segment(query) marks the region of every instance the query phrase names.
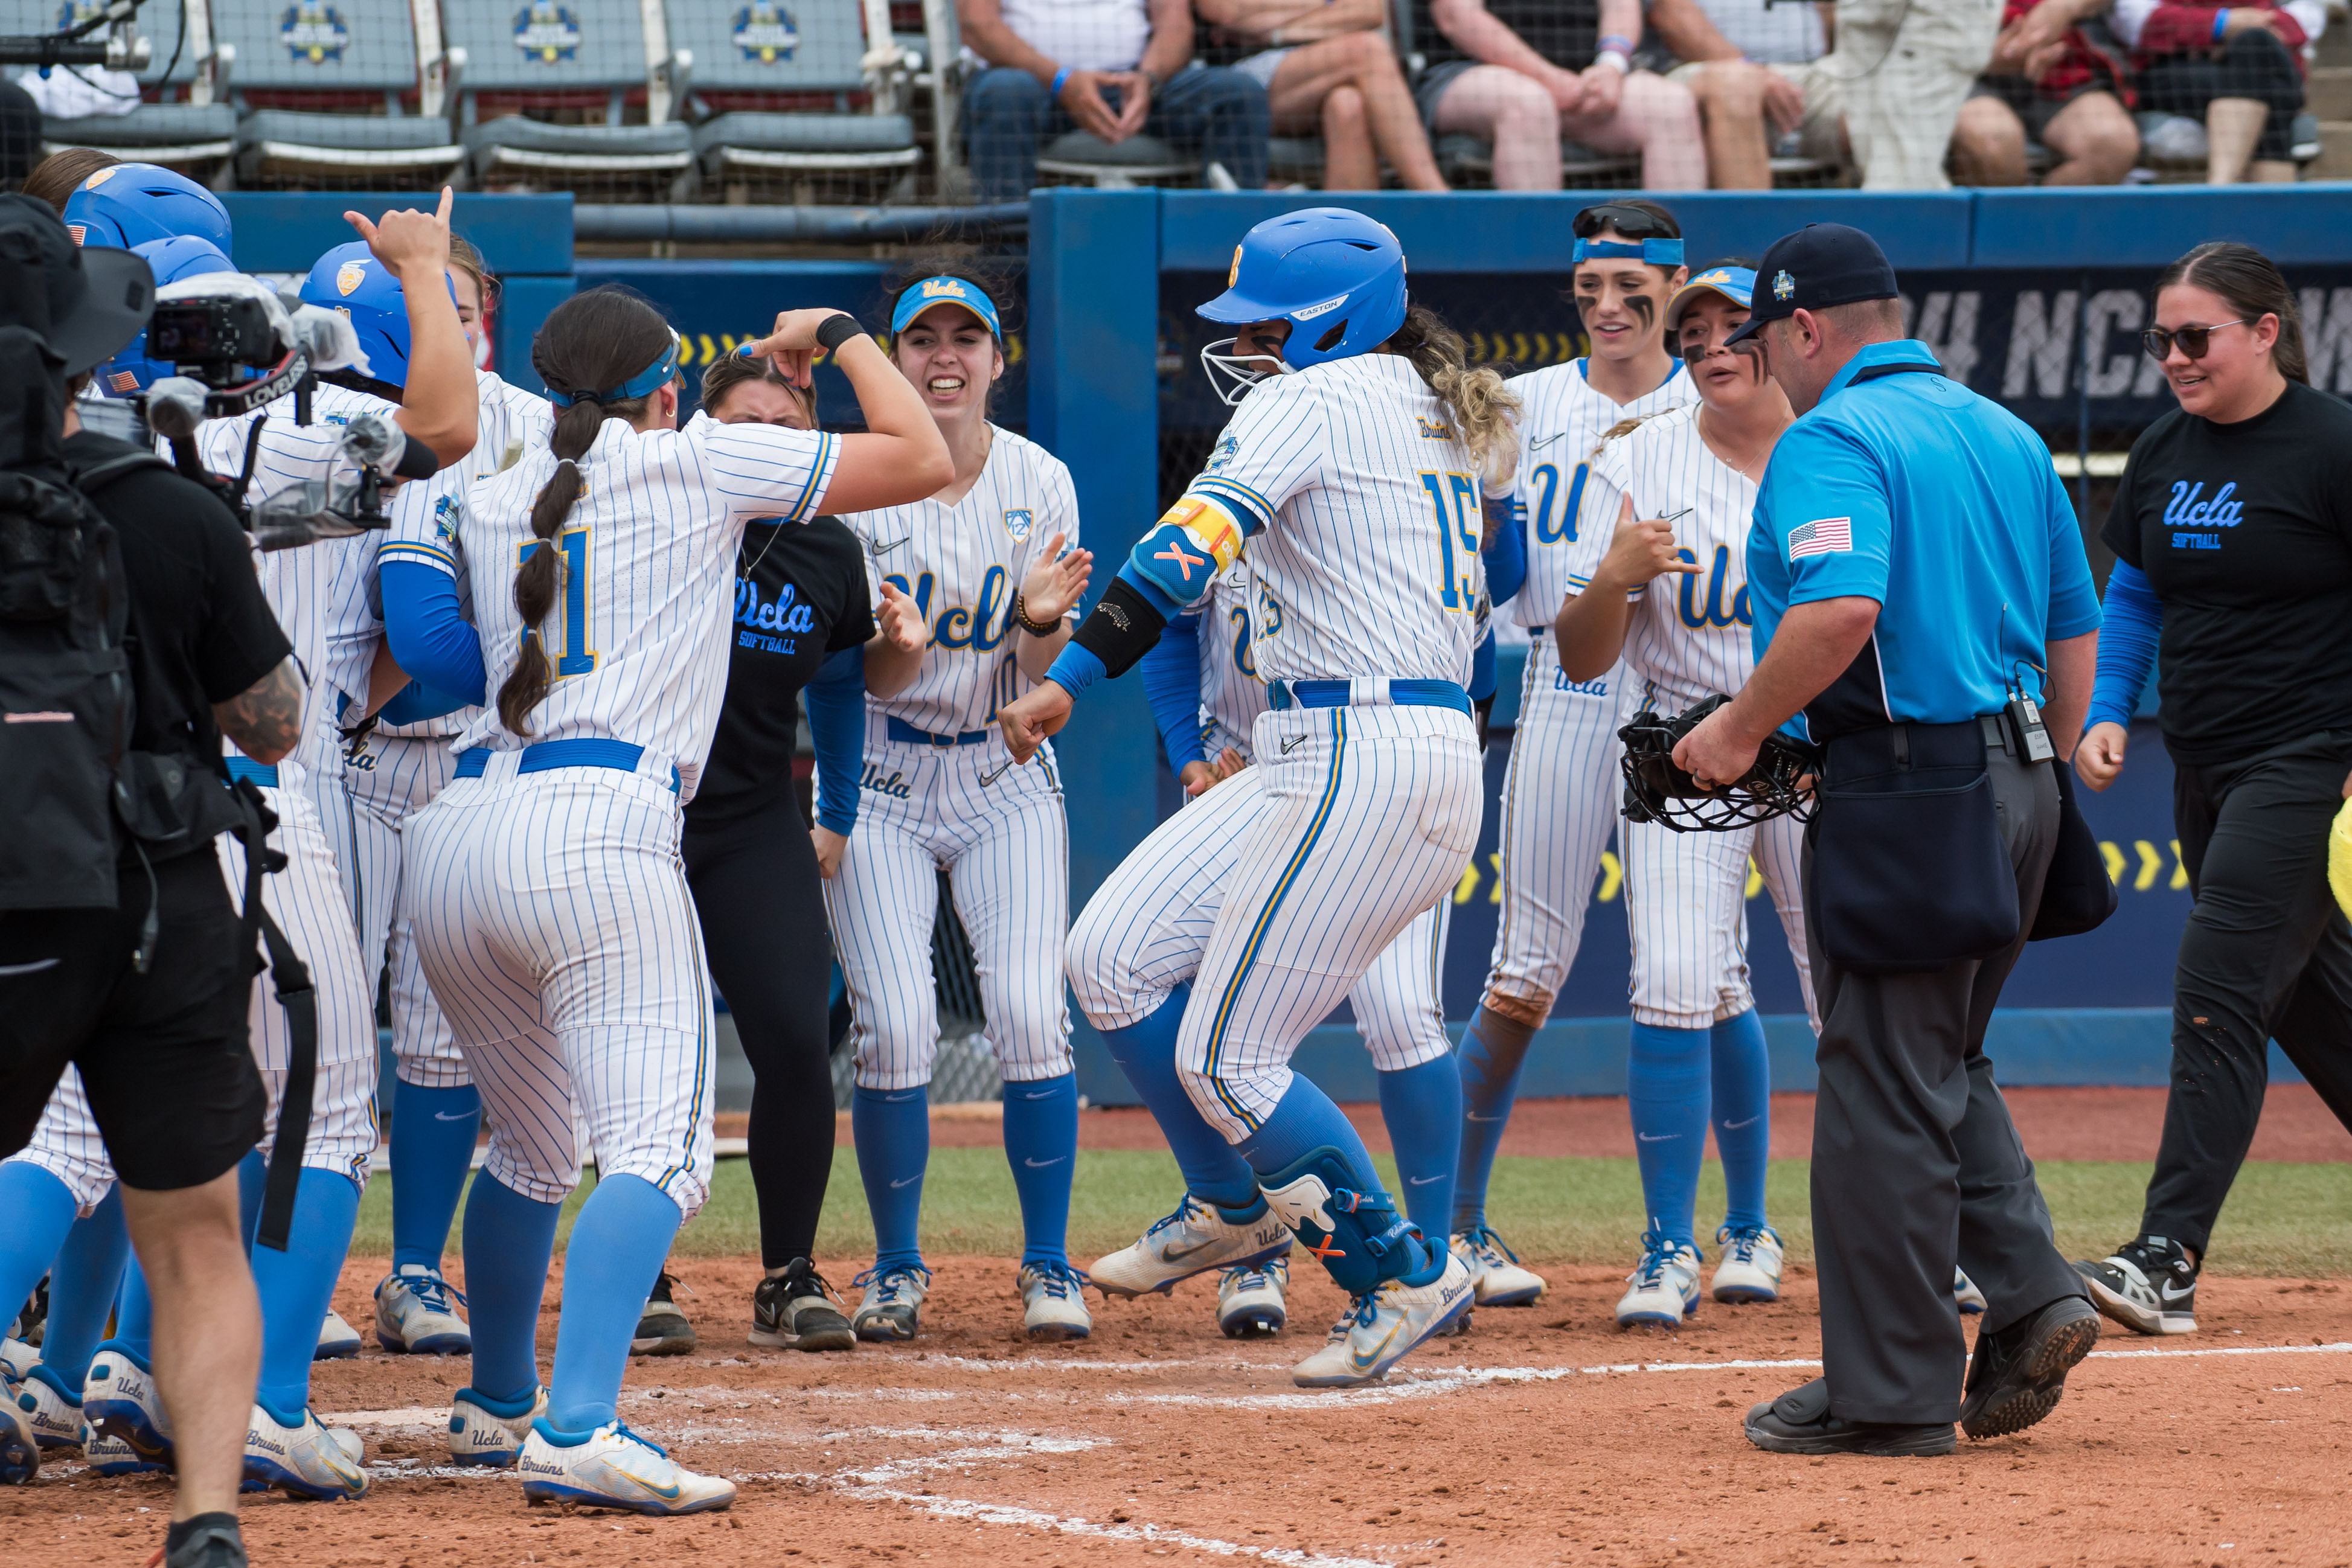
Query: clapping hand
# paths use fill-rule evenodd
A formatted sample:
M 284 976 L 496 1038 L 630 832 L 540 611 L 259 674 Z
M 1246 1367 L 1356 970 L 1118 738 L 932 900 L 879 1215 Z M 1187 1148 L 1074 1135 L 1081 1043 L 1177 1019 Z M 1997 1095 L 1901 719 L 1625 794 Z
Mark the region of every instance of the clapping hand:
M 1092 555 L 1087 549 L 1063 550 L 1066 534 L 1059 531 L 1048 540 L 1042 557 L 1024 577 L 1020 589 L 1024 612 L 1030 621 L 1043 625 L 1058 620 L 1079 602 L 1090 580 Z

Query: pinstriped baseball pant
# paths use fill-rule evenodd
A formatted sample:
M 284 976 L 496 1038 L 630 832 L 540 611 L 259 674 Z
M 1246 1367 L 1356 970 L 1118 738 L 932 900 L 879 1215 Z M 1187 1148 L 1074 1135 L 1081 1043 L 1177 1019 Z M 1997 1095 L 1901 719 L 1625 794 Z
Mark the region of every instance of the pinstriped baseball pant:
M 1271 1113 L 1291 1083 L 1288 1060 L 1306 1032 L 1322 1020 L 1407 927 L 1455 886 L 1476 842 L 1483 809 L 1479 753 L 1468 716 L 1444 707 L 1356 706 L 1267 712 L 1257 719 L 1254 737 L 1266 801 L 1243 839 L 1237 872 L 1208 938 L 1176 1047 L 1177 1065 L 1198 1110 L 1232 1142 L 1241 1143 Z
M 679 852 L 680 808 L 664 779 L 583 766 L 518 776 L 511 753 L 498 754 L 487 777 L 456 779 L 407 823 L 404 899 L 425 975 L 467 1056 L 491 1134 L 484 1169 L 516 1193 L 539 1202 L 560 1201 L 576 1184 L 582 1165 L 574 1106 L 602 1176 L 632 1174 L 662 1189 L 690 1219 L 707 1197 L 713 1162 L 714 1024 L 704 950 Z
M 987 785 L 980 779 L 1010 760 L 1001 743 L 939 749 L 887 740 L 877 724 L 869 735 L 860 815 L 835 876 L 824 882 L 824 905 L 854 1010 L 851 1038 L 860 1087 L 907 1090 L 930 1082 L 940 1038 L 931 942 L 938 914 L 937 873 L 946 871 L 958 914 L 971 940 L 985 1021 L 984 1037 L 1006 1082 L 1057 1078 L 1073 1071 L 1061 959 L 1067 922 L 1067 830 L 1056 766 L 1049 747 L 1027 766 L 1011 766 Z
M 1068 946 L 1067 976 L 1082 1011 L 1100 1030 L 1129 1027 L 1158 1009 L 1176 985 L 1192 979 L 1238 871 L 1249 829 L 1267 805 L 1264 770 L 1253 766 L 1195 799 L 1148 837 L 1099 889 L 1073 925 Z M 1438 988 L 1452 900 L 1446 896 L 1414 919 L 1379 956 L 1347 996 L 1376 1071 L 1406 1070 L 1451 1052 Z
M 1802 821 L 1785 815 L 1754 827 L 1724 832 L 1678 832 L 1657 823 L 1625 822 L 1620 830 L 1625 860 L 1624 886 L 1632 948 L 1631 1001 L 1633 1019 L 1642 1024 L 1677 1029 L 1703 1029 L 1753 1008 L 1747 954 L 1746 884 L 1751 855 L 1776 907 L 1816 1031 L 1819 1027 L 1807 951 L 1801 890 Z
M 389 997 L 396 1072 L 403 1081 L 428 1088 L 460 1088 L 470 1082 L 462 1051 L 433 998 L 417 957 L 413 930 L 400 913 L 404 827 L 409 817 L 446 787 L 455 773 L 455 754 L 446 737 L 369 737 L 358 756 L 346 760 L 341 777 L 349 809 L 327 821 L 330 838 L 352 893 L 363 973 L 373 988 L 375 976 L 389 970 Z

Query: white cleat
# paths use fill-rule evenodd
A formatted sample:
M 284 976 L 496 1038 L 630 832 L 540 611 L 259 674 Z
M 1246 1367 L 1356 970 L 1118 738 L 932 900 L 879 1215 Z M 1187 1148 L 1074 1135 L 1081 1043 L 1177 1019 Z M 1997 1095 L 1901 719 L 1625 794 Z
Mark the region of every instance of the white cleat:
M 1092 1320 L 1084 1300 L 1085 1277 L 1066 1264 L 1055 1265 L 1024 1265 L 1016 1278 L 1024 1306 L 1024 1333 L 1034 1343 L 1055 1343 L 1089 1338 Z
M 1988 1301 L 1982 1292 L 1964 1272 L 1956 1268 L 1953 1287 L 1955 1302 L 1958 1312 L 1967 1315 L 1981 1314 L 1988 1309 Z
M 623 1510 L 651 1515 L 677 1515 L 724 1509 L 733 1502 L 737 1490 L 731 1481 L 686 1470 L 658 1447 L 615 1420 L 582 1437 L 564 1440 L 542 1419 L 534 1423 L 516 1462 L 529 1502 L 552 1501 Z
M 1181 1281 L 1212 1270 L 1262 1264 L 1289 1252 L 1292 1232 L 1270 1205 L 1253 1220 L 1228 1221 L 1214 1207 L 1187 1193 L 1177 1210 L 1154 1223 L 1134 1244 L 1098 1260 L 1087 1272 L 1091 1282 L 1107 1295 L 1134 1296 L 1170 1290 Z
M 1770 1227 L 1750 1227 L 1735 1230 L 1727 1227 L 1719 1230 L 1716 1239 L 1722 1249 L 1709 1290 L 1716 1301 L 1729 1303 L 1759 1303 L 1778 1301 L 1784 1258 L 1782 1241 Z
M 530 1405 L 517 1415 L 506 1416 L 493 1410 L 487 1397 L 469 1386 L 455 1395 L 448 1427 L 448 1447 L 453 1462 L 466 1467 L 512 1468 L 535 1421 L 547 1412 L 548 1399 L 544 1387 L 536 1388 Z
M 37 1474 L 40 1460 L 40 1449 L 25 1413 L 13 1399 L 0 1399 L 0 1485 L 25 1485 Z
M 1492 1228 L 1482 1226 L 1475 1229 L 1457 1233 L 1451 1239 L 1452 1249 L 1462 1258 L 1472 1272 L 1475 1304 L 1480 1307 L 1530 1306 L 1544 1295 L 1549 1286 L 1542 1277 L 1524 1267 Z
M 125 1444 L 141 1460 L 165 1469 L 173 1464 L 173 1429 L 149 1367 L 130 1349 L 110 1342 L 101 1345 L 92 1359 L 83 1395 L 84 1418 L 102 1435 Z
M 92 1474 L 108 1477 L 160 1471 L 162 1467 L 143 1459 L 125 1442 L 100 1434 L 85 1424 L 82 1447 L 86 1462 Z
M 1446 1332 L 1474 1303 L 1468 1267 L 1449 1250 L 1443 1273 L 1433 1283 L 1416 1287 L 1391 1281 L 1356 1299 L 1332 1330 L 1328 1343 L 1293 1368 L 1294 1384 L 1305 1388 L 1348 1387 L 1374 1382 L 1424 1340 Z
M 307 1407 L 299 1426 L 286 1427 L 258 1404 L 253 1407 L 244 1453 L 244 1476 L 247 1490 L 280 1489 L 294 1496 L 319 1500 L 355 1500 L 366 1495 L 370 1483 L 363 1466 L 363 1443 L 355 1431 L 325 1427 Z
M 1290 1262 L 1286 1255 L 1260 1265 L 1226 1270 L 1220 1281 L 1218 1295 L 1218 1323 L 1226 1337 L 1239 1339 L 1275 1337 L 1286 1326 L 1286 1291 Z
M 330 1310 L 322 1321 L 313 1360 L 345 1359 L 357 1356 L 362 1343 L 360 1333 L 337 1312 Z
M 853 1287 L 863 1287 L 863 1297 L 850 1322 L 857 1339 L 878 1342 L 908 1341 L 919 1333 L 920 1310 L 928 1293 L 929 1271 L 919 1265 L 895 1267 L 886 1270 L 869 1270 L 853 1279 Z
M 420 1264 L 403 1265 L 380 1282 L 375 1291 L 375 1330 L 380 1345 L 391 1352 L 440 1355 L 471 1355 L 470 1328 L 456 1310 L 465 1299 L 437 1273 Z
M 1669 1245 L 1653 1232 L 1644 1236 L 1645 1254 L 1635 1270 L 1628 1276 L 1629 1289 L 1617 1305 L 1616 1319 L 1621 1327 L 1678 1327 L 1697 1307 L 1702 1260 L 1695 1249 L 1682 1244 Z
M 22 1380 L 41 1359 L 40 1348 L 13 1337 L 0 1338 L 0 1379 L 11 1384 Z
M 85 1425 L 84 1413 L 79 1400 L 58 1385 L 55 1374 L 45 1367 L 37 1367 L 11 1390 L 13 1400 L 22 1413 L 39 1447 L 44 1450 L 80 1447 Z

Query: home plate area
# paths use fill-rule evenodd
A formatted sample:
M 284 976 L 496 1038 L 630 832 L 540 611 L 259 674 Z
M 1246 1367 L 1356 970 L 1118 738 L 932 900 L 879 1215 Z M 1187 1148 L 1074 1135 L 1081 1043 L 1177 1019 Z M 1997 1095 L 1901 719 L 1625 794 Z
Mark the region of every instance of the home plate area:
M 245 1525 L 256 1563 L 828 1563 L 987 1558 L 993 1565 L 1187 1560 L 1371 1568 L 1436 1563 L 2341 1563 L 2352 1558 L 2340 1511 L 2341 1455 L 2352 1450 L 2352 1291 L 2340 1283 L 2208 1278 L 2199 1297 L 2205 1333 L 2158 1342 L 2110 1332 L 2051 1418 L 2027 1434 L 1929 1459 L 1801 1458 L 1759 1453 L 1740 1436 L 1743 1411 L 1818 1372 L 1818 1323 L 1810 1276 L 1769 1307 L 1704 1306 L 1677 1333 L 1621 1333 L 1610 1314 L 1622 1281 L 1605 1269 L 1552 1269 L 1553 1293 L 1530 1309 L 1481 1311 L 1469 1334 L 1425 1345 L 1379 1385 L 1339 1393 L 1298 1391 L 1287 1375 L 1342 1305 L 1336 1290 L 1301 1274 L 1290 1332 L 1278 1341 L 1227 1342 L 1213 1327 L 1213 1281 L 1192 1281 L 1167 1297 L 1099 1304 L 1092 1340 L 1048 1348 L 1022 1343 L 1008 1262 L 959 1258 L 940 1265 L 918 1342 L 825 1355 L 751 1350 L 721 1304 L 748 1301 L 755 1264 L 680 1259 L 704 1353 L 632 1364 L 623 1416 L 698 1469 L 735 1478 L 741 1492 L 731 1511 L 681 1521 L 526 1506 L 512 1477 L 448 1465 L 445 1421 L 467 1363 L 367 1354 L 317 1367 L 315 1405 L 365 1437 L 375 1486 L 365 1500 L 334 1506 L 250 1498 Z M 134 1563 L 160 1544 L 169 1492 L 152 1478 L 96 1479 L 68 1458 L 0 1500 L 16 1562 Z M 361 1323 L 379 1264 L 357 1260 L 336 1305 Z M 542 1356 L 552 1353 L 552 1307 L 542 1318 Z

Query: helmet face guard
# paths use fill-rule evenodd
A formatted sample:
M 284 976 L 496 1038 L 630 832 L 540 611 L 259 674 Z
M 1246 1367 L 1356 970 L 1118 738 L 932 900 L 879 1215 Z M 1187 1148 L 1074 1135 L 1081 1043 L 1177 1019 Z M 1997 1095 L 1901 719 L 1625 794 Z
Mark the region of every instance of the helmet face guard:
M 1812 747 L 1778 732 L 1767 737 L 1750 768 L 1740 778 L 1709 789 L 1702 788 L 1673 760 L 1674 748 L 1705 718 L 1731 699 L 1719 693 L 1669 719 L 1647 706 L 1619 731 L 1624 748 L 1621 762 L 1625 780 L 1624 810 L 1629 822 L 1655 822 L 1675 831 L 1728 831 L 1753 826 L 1786 814 L 1809 821 L 1816 804 L 1810 778 L 1820 766 Z

